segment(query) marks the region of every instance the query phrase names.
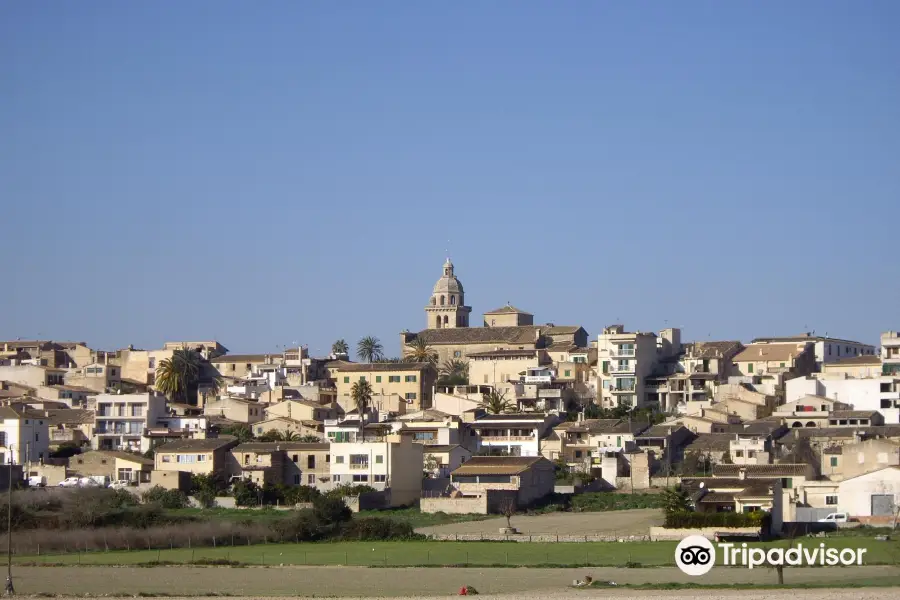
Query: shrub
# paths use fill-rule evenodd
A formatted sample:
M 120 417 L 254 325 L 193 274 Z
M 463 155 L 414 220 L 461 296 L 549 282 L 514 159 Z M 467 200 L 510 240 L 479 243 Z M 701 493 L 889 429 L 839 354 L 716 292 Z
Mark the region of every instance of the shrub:
M 768 513 L 761 511 L 749 513 L 736 513 L 732 512 L 714 513 L 680 512 L 666 513 L 664 527 L 677 529 L 690 528 L 721 527 L 762 527 L 767 524 L 769 517 Z
M 571 500 L 572 509 L 577 512 L 582 511 L 604 511 L 649 508 L 662 508 L 665 500 L 661 494 L 626 494 L 610 492 L 597 492 L 578 494 L 574 495 Z
M 272 527 L 275 534 L 283 541 L 316 541 L 322 538 L 325 533 L 327 528 L 323 528 L 321 524 L 312 510 L 302 510 L 295 515 L 289 518 L 276 521 Z
M 352 519 L 352 513 L 342 499 L 332 498 L 326 496 L 314 499 L 312 512 L 319 525 L 325 527 L 334 526 Z
M 326 493 L 325 496 L 331 498 L 338 499 L 350 496 L 358 496 L 367 493 L 377 492 L 377 490 L 370 486 L 362 484 L 354 485 L 345 484 L 334 488 Z
M 165 509 L 178 509 L 186 507 L 188 504 L 187 496 L 179 490 L 168 490 L 159 486 L 155 486 L 142 495 L 143 503 L 156 504 Z
M 295 505 L 299 503 L 306 503 L 313 502 L 322 496 L 318 489 L 310 486 L 302 485 L 300 486 L 293 486 L 283 487 L 282 495 L 284 503 L 288 505 Z
M 260 499 L 260 488 L 253 482 L 244 480 L 240 480 L 235 483 L 232 490 L 232 494 L 238 506 L 254 506 L 258 504 Z
M 341 529 L 339 537 L 343 540 L 378 541 L 391 540 L 401 540 L 424 539 L 424 536 L 415 533 L 412 527 L 409 523 L 381 517 L 366 517 L 352 520 L 344 525 Z

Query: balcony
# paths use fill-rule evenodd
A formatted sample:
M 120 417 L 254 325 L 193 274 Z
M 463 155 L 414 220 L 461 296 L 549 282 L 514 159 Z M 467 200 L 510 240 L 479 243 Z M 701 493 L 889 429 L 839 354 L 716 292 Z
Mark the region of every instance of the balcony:
M 524 376 L 524 384 L 530 384 L 551 383 L 553 378 L 549 375 L 533 375 L 531 376 Z
M 624 349 L 616 347 L 611 347 L 608 354 L 612 357 L 635 357 L 635 349 Z
M 636 363 L 630 363 L 626 365 L 611 364 L 609 367 L 610 372 L 615 373 L 635 373 Z
M 635 386 L 622 386 L 620 387 L 613 387 L 609 389 L 613 393 L 635 393 Z
M 369 468 L 369 464 L 367 463 L 352 463 L 348 465 L 350 470 L 368 470 Z
M 58 442 L 75 441 L 75 434 L 76 430 L 64 430 L 50 429 L 50 440 L 53 442 Z
M 526 442 L 535 440 L 535 436 L 520 436 L 516 435 L 504 436 L 495 436 L 491 435 L 489 436 L 482 436 L 482 441 L 491 442 L 506 442 L 517 441 Z

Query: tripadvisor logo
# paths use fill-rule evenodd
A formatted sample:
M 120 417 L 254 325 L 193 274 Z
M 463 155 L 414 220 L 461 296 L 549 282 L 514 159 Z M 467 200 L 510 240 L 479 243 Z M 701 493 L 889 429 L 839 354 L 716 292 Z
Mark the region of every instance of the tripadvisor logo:
M 714 544 L 704 537 L 695 535 L 684 538 L 677 546 L 675 552 L 675 561 L 680 570 L 689 576 L 700 576 L 710 571 L 720 557 L 718 564 L 725 566 L 743 566 L 751 569 L 761 566 L 843 566 L 862 565 L 863 556 L 868 549 L 862 548 L 826 548 L 824 542 L 812 547 L 804 547 L 802 543 L 790 548 L 769 548 L 749 547 L 747 543 L 720 543 Z

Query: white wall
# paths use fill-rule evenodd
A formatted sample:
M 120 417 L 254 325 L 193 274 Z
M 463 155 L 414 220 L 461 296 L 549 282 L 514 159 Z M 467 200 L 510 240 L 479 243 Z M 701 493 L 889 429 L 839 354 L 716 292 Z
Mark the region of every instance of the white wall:
M 852 516 L 871 516 L 871 496 L 875 494 L 893 494 L 895 507 L 900 505 L 900 469 L 891 467 L 840 482 L 838 490 L 838 502 L 839 510 L 847 512 Z
M 898 424 L 898 408 L 881 409 L 881 399 L 896 400 L 900 397 L 898 392 L 881 392 L 881 384 L 891 382 L 892 378 L 876 378 L 856 379 L 824 378 L 797 378 L 787 381 L 785 394 L 786 402 L 791 402 L 799 399 L 808 394 L 818 395 L 852 405 L 854 410 L 867 410 L 878 411 L 885 417 L 885 424 Z
M 0 449 L 0 453 L 3 453 L 3 464 L 9 464 L 11 451 L 13 464 L 23 464 L 27 462 L 38 463 L 40 459 L 49 457 L 49 432 L 48 423 L 46 419 L 29 416 L 16 419 L 4 419 L 0 424 L 0 430 L 5 434 L 6 442 L 6 447 Z

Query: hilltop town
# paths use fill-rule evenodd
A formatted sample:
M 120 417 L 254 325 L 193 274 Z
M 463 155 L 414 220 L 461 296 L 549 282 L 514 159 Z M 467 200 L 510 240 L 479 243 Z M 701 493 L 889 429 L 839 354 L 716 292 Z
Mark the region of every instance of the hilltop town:
M 0 342 L 0 463 L 13 465 L 9 475 L 36 486 L 82 485 L 87 480 L 141 490 L 158 487 L 192 493 L 192 475 L 207 475 L 223 483 L 214 502 L 228 506 L 234 485 L 307 487 L 326 492 L 341 488 L 353 510 L 418 505 L 421 512 L 495 513 L 532 506 L 553 494 L 658 490 L 680 484 L 697 513 L 767 513 L 775 531 L 787 522 L 816 522 L 835 513 L 863 523 L 891 523 L 900 504 L 900 332 L 883 332 L 880 347 L 813 333 L 747 340 L 693 341 L 677 327 L 651 333 L 612 323 L 594 336 L 577 324 L 536 323 L 533 314 L 509 304 L 488 311 L 475 323 L 453 263 L 448 259 L 424 306 L 423 330 L 400 332 L 401 357 L 387 358 L 379 339 L 336 340 L 329 356 L 311 356 L 305 345 L 265 354 L 235 354 L 217 340 L 177 340 L 156 349 L 99 350 L 85 343 L 45 340 Z

